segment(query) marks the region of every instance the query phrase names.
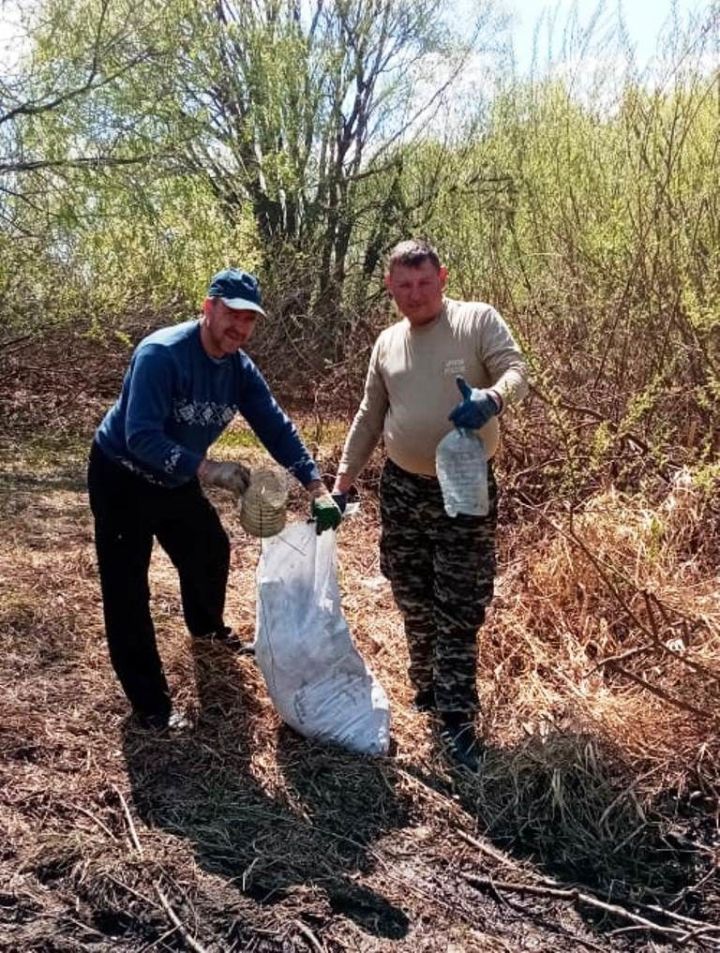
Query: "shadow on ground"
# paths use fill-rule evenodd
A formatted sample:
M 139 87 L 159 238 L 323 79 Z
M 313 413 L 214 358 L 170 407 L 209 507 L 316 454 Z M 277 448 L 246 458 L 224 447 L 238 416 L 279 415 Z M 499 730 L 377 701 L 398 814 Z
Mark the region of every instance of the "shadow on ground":
M 221 647 L 196 645 L 194 651 L 199 707 L 197 728 L 184 736 L 157 738 L 126 725 L 123 741 L 135 810 L 145 822 L 189 840 L 201 867 L 222 877 L 263 906 L 282 902 L 299 889 L 303 891 L 302 917 L 325 919 L 330 911 L 354 921 L 366 934 L 391 939 L 401 938 L 408 932 L 408 916 L 376 892 L 355 882 L 355 876 L 370 873 L 374 866 L 372 843 L 407 822 L 408 808 L 395 789 L 388 765 L 309 744 L 284 727 L 277 734 L 277 751 L 263 755 L 254 749 L 256 698 L 243 683 L 237 658 Z M 259 781 L 253 769 L 253 758 L 277 758 L 277 789 L 271 794 Z
M 718 921 L 720 897 L 712 881 L 714 816 L 710 797 L 692 806 L 669 790 L 642 804 L 634 788 L 640 780 L 614 752 L 603 751 L 595 737 L 555 730 L 510 750 L 486 746 L 480 771 L 475 777 L 459 771 L 445 776 L 408 769 L 422 782 L 445 796 L 454 796 L 473 819 L 484 842 L 501 849 L 511 861 L 518 860 L 517 870 L 495 865 L 492 876 L 509 881 L 523 881 L 521 864 L 531 863 L 547 886 L 584 890 L 607 904 L 619 904 L 663 926 L 692 933 L 692 926 L 668 919 L 650 905 L 711 924 Z M 613 931 L 629 930 L 644 944 L 649 933 L 601 909 L 580 903 L 576 907 L 596 936 L 609 937 Z M 499 895 L 492 883 L 477 888 L 499 900 Z M 523 894 L 503 893 L 501 902 L 511 904 Z M 524 904 L 523 912 L 530 916 L 533 910 Z M 555 903 L 548 892 L 547 908 Z

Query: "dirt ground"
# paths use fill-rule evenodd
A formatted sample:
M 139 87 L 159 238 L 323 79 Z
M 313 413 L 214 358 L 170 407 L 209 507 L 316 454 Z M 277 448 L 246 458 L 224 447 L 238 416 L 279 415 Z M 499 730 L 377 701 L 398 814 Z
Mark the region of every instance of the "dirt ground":
M 0 949 L 10 951 L 399 951 L 663 950 L 680 941 L 687 948 L 719 948 L 717 869 L 720 846 L 710 770 L 702 785 L 680 792 L 670 786 L 651 812 L 640 796 L 642 771 L 611 758 L 608 747 L 580 724 L 517 721 L 517 733 L 504 733 L 499 708 L 512 700 L 496 692 L 491 657 L 487 654 L 480 673 L 488 746 L 480 779 L 458 777 L 445 764 L 429 717 L 413 711 L 400 618 L 378 567 L 376 504 L 368 490 L 360 514 L 337 534 L 344 610 L 357 645 L 385 687 L 392 706 L 394 750 L 387 758 L 365 759 L 310 743 L 282 726 L 253 660 L 218 647 L 193 645 L 183 626 L 176 577 L 167 557 L 156 547 L 150 576 L 158 642 L 177 704 L 194 713 L 193 729 L 173 735 L 151 735 L 134 727 L 107 658 L 84 474 L 88 441 L 119 380 L 117 361 L 95 375 L 91 393 L 81 362 L 63 356 L 23 363 L 23 377 L 3 377 L 0 442 Z M 255 619 L 254 573 L 261 545 L 243 533 L 233 502 L 221 493 L 213 496 L 233 544 L 227 620 L 250 639 Z M 489 639 L 502 628 L 503 579 L 489 629 Z M 582 829 L 589 804 L 597 816 L 601 840 Z M 300 492 L 293 494 L 291 519 L 305 518 Z M 717 756 L 710 738 L 705 758 Z M 328 460 L 338 447 L 320 448 Z

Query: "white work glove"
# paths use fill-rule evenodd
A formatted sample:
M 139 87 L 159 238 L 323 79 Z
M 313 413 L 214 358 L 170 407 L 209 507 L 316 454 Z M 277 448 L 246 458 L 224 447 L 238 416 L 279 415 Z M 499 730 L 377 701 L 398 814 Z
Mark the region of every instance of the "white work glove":
M 220 462 L 204 460 L 198 470 L 198 477 L 204 484 L 220 487 L 229 491 L 237 496 L 243 495 L 247 489 L 250 481 L 250 470 L 242 464 L 233 462 Z

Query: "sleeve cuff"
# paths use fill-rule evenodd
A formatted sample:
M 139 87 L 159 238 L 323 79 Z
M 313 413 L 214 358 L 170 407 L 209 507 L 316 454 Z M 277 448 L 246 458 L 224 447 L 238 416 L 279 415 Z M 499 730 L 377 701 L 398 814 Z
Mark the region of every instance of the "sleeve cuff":
M 492 398 L 497 406 L 497 416 L 501 415 L 503 411 L 505 406 L 505 402 L 503 397 L 499 391 L 493 388 L 489 389 L 489 393 Z

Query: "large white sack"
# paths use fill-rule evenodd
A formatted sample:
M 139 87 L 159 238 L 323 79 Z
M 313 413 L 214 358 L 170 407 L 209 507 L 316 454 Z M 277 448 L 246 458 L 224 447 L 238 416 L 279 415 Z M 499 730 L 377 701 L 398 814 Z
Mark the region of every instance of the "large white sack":
M 389 746 L 389 706 L 385 692 L 355 647 L 341 609 L 337 572 L 336 533 L 328 531 L 318 537 L 313 523 L 294 523 L 276 536 L 263 540 L 261 557 L 257 569 L 256 660 L 265 680 L 273 703 L 284 721 L 301 734 L 315 740 L 336 744 L 355 752 L 370 754 L 385 754 Z

